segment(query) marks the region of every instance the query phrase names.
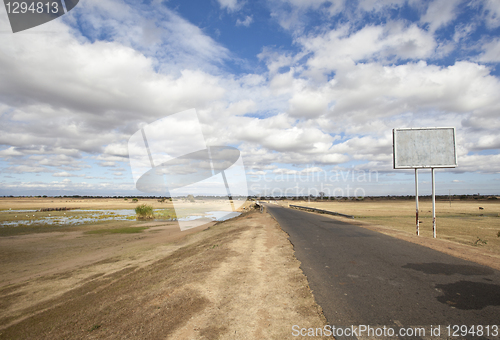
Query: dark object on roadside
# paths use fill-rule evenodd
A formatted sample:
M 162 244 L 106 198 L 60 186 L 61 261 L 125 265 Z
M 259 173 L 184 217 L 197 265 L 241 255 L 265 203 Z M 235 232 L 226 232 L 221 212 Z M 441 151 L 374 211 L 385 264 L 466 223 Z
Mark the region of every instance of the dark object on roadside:
M 484 208 L 483 207 L 479 207 L 479 210 L 484 210 Z

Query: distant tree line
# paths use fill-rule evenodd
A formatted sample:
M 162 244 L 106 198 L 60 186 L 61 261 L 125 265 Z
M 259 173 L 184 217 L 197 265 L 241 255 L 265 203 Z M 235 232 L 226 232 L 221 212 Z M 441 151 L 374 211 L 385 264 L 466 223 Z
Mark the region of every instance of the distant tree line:
M 270 196 L 261 196 L 255 195 L 246 197 L 244 196 L 239 196 L 229 197 L 229 199 L 241 199 L 264 200 L 385 200 L 402 199 L 415 200 L 415 195 L 399 195 L 376 196 L 354 197 L 348 197 L 326 196 L 322 193 L 318 196 L 311 195 L 309 196 L 278 197 Z M 17 196 L 11 195 L 5 195 L 0 197 L 19 198 L 67 198 L 88 199 L 109 198 L 132 200 L 134 203 L 140 199 L 155 199 L 161 202 L 170 201 L 173 199 L 168 196 L 119 196 L 65 195 L 54 196 L 42 195 L 21 195 Z M 482 195 L 478 194 L 466 195 L 455 195 L 436 195 L 436 199 L 441 200 L 495 200 L 499 199 L 500 195 Z M 224 199 L 228 196 L 216 196 L 200 195 L 198 196 L 189 195 L 177 198 L 186 199 L 192 202 L 193 200 L 216 199 Z M 420 195 L 419 199 L 431 199 L 431 195 Z

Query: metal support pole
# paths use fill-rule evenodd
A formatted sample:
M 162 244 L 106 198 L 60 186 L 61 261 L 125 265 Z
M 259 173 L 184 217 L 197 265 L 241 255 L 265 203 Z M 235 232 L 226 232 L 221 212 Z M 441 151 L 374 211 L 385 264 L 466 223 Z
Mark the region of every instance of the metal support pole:
M 418 171 L 416 167 L 415 169 L 415 192 L 416 210 L 416 234 L 418 237 L 419 233 L 419 207 L 418 194 Z
M 436 238 L 436 222 L 435 203 L 435 169 L 433 168 L 431 168 L 432 180 L 432 204 L 433 222 L 433 238 Z

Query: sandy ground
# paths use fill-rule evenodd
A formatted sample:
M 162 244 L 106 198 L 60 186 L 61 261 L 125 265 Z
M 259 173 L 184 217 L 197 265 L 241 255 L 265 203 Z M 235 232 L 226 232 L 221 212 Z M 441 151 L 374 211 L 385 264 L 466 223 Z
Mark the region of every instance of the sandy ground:
M 182 232 L 175 222 L 162 222 L 132 223 L 125 221 L 131 227 L 149 227 L 145 232 L 134 234 L 120 234 L 88 235 L 83 231 L 52 232 L 3 237 L 0 238 L 0 287 L 32 280 L 50 275 L 61 276 L 64 271 L 69 277 L 69 270 L 73 273 L 79 272 L 79 276 L 94 275 L 97 271 L 104 273 L 132 265 L 139 265 L 144 266 L 161 257 L 177 247 L 170 243 L 181 239 L 188 235 L 208 227 L 212 224 Z M 100 229 L 116 223 L 98 225 Z
M 313 297 L 286 235 L 268 214 L 251 211 L 231 220 L 181 232 L 175 223 L 150 223 L 149 228 L 141 233 L 89 235 L 81 231 L 70 231 L 23 235 L 0 238 L 0 339 L 6 339 L 125 339 L 130 338 L 163 339 L 293 339 L 291 326 L 310 327 L 322 327 L 326 322 Z

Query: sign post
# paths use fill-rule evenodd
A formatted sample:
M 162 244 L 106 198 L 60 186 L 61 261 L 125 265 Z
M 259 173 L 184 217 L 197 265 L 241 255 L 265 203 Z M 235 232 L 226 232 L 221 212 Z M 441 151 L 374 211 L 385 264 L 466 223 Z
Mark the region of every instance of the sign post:
M 419 235 L 419 218 L 418 185 L 418 169 L 423 169 L 427 168 L 431 169 L 432 183 L 432 187 L 433 237 L 436 238 L 435 176 L 435 168 L 453 168 L 457 166 L 456 140 L 456 135 L 455 128 L 399 128 L 393 130 L 393 165 L 394 169 L 415 169 L 415 175 L 416 218 L 416 235 Z
M 436 222 L 435 203 L 435 173 L 434 168 L 431 168 L 432 184 L 432 204 L 433 222 L 433 238 L 436 238 Z
M 416 209 L 416 235 L 419 236 L 419 211 L 418 192 L 418 170 L 419 169 L 415 168 L 415 191 Z

